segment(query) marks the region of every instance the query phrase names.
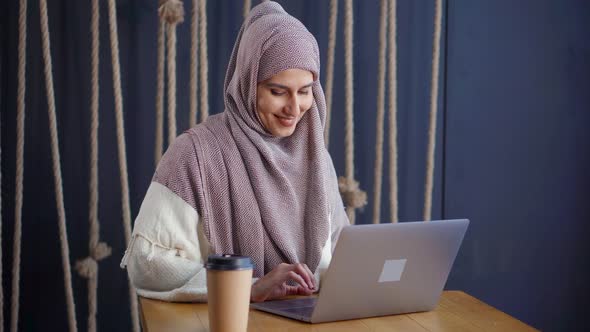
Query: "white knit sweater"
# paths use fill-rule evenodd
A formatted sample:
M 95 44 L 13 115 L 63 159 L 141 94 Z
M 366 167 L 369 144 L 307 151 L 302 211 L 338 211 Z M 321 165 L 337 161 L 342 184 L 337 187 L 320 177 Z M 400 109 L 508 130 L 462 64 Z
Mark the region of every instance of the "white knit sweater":
M 164 185 L 156 182 L 152 182 L 145 197 L 136 220 L 130 244 L 125 253 L 121 263 L 122 268 L 127 267 L 129 277 L 139 296 L 167 301 L 188 302 L 207 302 L 206 273 L 204 266 L 210 251 L 209 243 L 204 233 L 203 225 L 196 210 Z M 336 210 L 330 213 L 330 235 L 322 251 L 321 259 L 315 274 L 316 284 L 320 285 L 321 277 L 330 263 L 333 247 L 341 230 L 334 226 L 332 215 L 337 215 L 344 212 Z M 195 225 L 196 220 L 200 221 Z

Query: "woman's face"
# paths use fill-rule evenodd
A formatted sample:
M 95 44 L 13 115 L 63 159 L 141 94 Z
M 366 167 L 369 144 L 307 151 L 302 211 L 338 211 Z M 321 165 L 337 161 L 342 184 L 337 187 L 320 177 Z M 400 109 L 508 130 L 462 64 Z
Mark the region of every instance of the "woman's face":
M 297 124 L 303 116 L 312 106 L 314 98 L 312 90 L 313 80 L 313 75 L 310 71 L 299 69 L 289 69 L 279 73 L 265 81 L 258 83 L 257 88 L 257 113 L 263 125 L 268 132 L 277 137 L 286 137 L 292 135 L 295 129 Z

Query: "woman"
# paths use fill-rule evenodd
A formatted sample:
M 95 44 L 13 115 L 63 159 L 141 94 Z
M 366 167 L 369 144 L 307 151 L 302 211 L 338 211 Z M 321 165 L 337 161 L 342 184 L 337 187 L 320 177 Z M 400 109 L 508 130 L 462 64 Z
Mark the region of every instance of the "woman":
M 317 290 L 321 276 L 329 264 L 333 247 L 340 231 L 348 222 L 338 190 L 336 175 L 331 159 L 324 145 L 325 99 L 319 80 L 319 52 L 316 40 L 299 21 L 288 15 L 278 3 L 266 2 L 254 7 L 243 25 L 234 46 L 225 80 L 225 111 L 213 116 L 179 136 L 168 149 L 158 166 L 135 223 L 132 240 L 122 260 L 139 295 L 169 301 L 206 301 L 206 273 L 203 264 L 210 253 L 232 253 L 250 256 L 255 264 L 251 301 L 262 301 L 293 294 L 308 295 Z

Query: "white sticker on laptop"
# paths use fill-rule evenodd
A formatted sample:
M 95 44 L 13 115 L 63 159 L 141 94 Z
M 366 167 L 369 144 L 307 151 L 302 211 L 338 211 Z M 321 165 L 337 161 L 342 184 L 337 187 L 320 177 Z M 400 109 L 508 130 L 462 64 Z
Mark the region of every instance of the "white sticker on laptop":
M 378 282 L 386 282 L 399 281 L 404 270 L 407 259 L 401 259 L 397 260 L 386 260 L 383 266 L 383 268 L 380 276 Z

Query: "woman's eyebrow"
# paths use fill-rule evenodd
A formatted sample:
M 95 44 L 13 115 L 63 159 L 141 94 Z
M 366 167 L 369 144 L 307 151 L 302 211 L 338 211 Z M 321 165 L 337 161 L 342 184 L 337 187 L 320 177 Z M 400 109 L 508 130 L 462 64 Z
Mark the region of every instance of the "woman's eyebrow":
M 265 86 L 272 88 L 278 88 L 287 90 L 291 89 L 287 86 L 275 83 L 270 82 L 265 84 L 267 85 Z M 300 89 L 307 88 L 312 86 L 314 82 L 312 82 L 308 84 L 300 88 Z

